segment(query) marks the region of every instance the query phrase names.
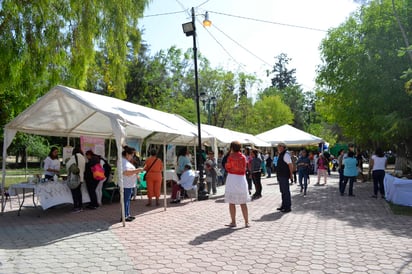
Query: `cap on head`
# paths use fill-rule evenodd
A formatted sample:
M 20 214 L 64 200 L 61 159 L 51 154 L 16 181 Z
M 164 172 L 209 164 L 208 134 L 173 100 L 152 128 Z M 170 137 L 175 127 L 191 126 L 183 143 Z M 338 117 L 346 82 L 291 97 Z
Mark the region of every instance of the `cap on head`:
M 285 143 L 283 142 L 281 142 L 277 144 L 277 146 L 281 146 L 285 148 L 287 147 Z

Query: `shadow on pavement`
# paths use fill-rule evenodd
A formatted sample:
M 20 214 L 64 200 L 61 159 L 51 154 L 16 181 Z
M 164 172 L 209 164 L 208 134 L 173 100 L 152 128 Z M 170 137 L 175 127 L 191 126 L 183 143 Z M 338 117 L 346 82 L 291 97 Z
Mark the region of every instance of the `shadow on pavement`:
M 202 234 L 198 236 L 193 240 L 188 243 L 191 245 L 200 245 L 206 242 L 214 241 L 224 236 L 226 236 L 240 229 L 225 227 L 227 228 L 222 228 L 208 232 L 209 233 Z
M 318 181 L 315 176 L 311 175 L 311 183 L 308 187 L 306 198 L 301 195 L 299 186 L 295 184 L 290 186 L 292 198 L 292 214 L 310 213 L 314 214 L 323 219 L 338 219 L 346 222 L 355 227 L 371 227 L 377 229 L 384 229 L 393 234 L 402 237 L 412 237 L 412 231 L 408 225 L 406 225 L 408 219 L 412 222 L 411 216 L 397 216 L 392 213 L 387 202 L 383 199 L 374 199 L 370 198 L 373 187 L 373 182 L 355 182 L 353 192 L 355 196 L 353 197 L 348 196 L 348 187 L 347 185 L 345 195 L 341 196 L 338 189 L 338 175 L 332 174 L 328 179 L 327 185 L 323 186 L 313 186 Z
M 280 219 L 284 214 L 279 211 L 277 212 L 275 212 L 263 215 L 258 219 L 252 220 L 255 222 L 262 222 L 275 221 Z

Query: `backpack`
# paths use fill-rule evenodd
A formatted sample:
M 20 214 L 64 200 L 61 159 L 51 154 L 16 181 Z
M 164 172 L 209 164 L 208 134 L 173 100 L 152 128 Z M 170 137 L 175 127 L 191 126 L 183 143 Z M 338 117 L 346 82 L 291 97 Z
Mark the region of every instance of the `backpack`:
M 109 178 L 111 174 L 112 168 L 111 166 L 106 159 L 102 158 L 99 158 L 104 161 L 103 167 L 104 171 L 104 174 L 106 178 Z
M 67 185 L 70 189 L 75 189 L 81 184 L 80 180 L 80 176 L 75 174 L 71 174 L 68 176 Z
M 78 175 L 80 174 L 80 170 L 77 164 L 78 163 L 73 163 L 69 168 L 69 173 L 73 174 Z M 77 156 L 76 157 L 77 159 Z
M 69 168 L 69 173 L 67 182 L 67 186 L 71 189 L 75 189 L 81 184 L 80 179 L 80 175 L 79 177 L 80 171 L 78 164 L 77 156 L 75 153 L 75 157 L 76 163 L 73 163 Z
M 93 175 L 93 179 L 98 181 L 106 179 L 104 170 L 99 161 L 98 163 L 97 163 L 91 167 L 91 170 Z

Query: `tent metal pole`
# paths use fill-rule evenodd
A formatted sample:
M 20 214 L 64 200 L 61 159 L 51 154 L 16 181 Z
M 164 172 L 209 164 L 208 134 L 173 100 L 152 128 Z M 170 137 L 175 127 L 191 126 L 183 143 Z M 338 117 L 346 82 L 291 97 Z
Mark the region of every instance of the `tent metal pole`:
M 166 143 L 164 139 L 163 146 L 163 175 L 164 173 L 163 179 L 164 197 L 164 211 L 166 211 L 167 207 L 167 193 L 166 178 L 165 173 L 166 175 Z
M 108 155 L 106 157 L 107 161 L 110 163 L 111 148 L 111 143 L 112 139 L 110 138 L 109 137 L 109 142 Z

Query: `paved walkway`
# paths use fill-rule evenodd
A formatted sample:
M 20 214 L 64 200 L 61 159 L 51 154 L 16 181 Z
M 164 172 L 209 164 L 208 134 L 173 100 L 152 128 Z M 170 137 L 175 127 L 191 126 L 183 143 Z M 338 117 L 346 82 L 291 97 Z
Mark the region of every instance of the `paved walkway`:
M 24 208 L 18 218 L 16 203 L 12 208 L 7 204 L 6 211 L 0 218 L 0 273 L 412 273 L 412 217 L 393 215 L 384 199 L 371 199 L 372 183 L 357 183 L 354 192 L 357 197 L 339 196 L 337 189 L 337 176 L 335 172 L 329 179 L 327 186 L 313 186 L 316 178 L 312 177 L 307 197 L 301 197 L 296 185 L 291 186 L 293 207 L 291 213 L 285 214 L 275 211 L 280 203 L 280 192 L 275 178 L 263 179 L 263 197 L 248 204 L 251 227 L 244 228 L 239 206 L 237 209 L 238 228 L 228 228 L 223 225 L 229 223 L 228 205 L 223 202 L 224 187 L 219 187 L 217 195 L 206 201 L 184 202 L 164 209 L 160 207 L 145 207 L 145 198 L 137 197 L 132 206 L 136 219 L 124 227 L 119 223 L 120 203 L 105 205 L 97 210 L 88 210 L 77 214 L 69 213 L 70 205 L 47 210 Z

